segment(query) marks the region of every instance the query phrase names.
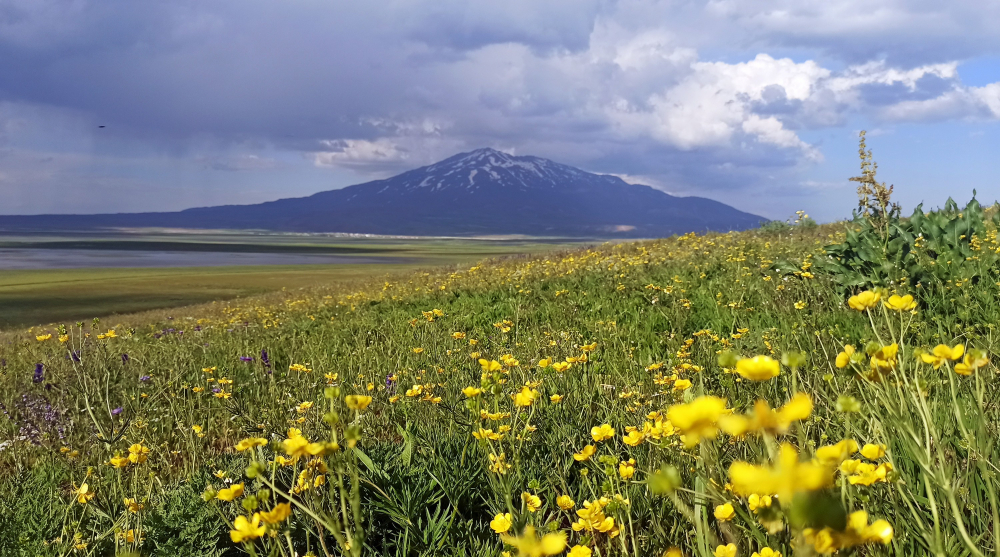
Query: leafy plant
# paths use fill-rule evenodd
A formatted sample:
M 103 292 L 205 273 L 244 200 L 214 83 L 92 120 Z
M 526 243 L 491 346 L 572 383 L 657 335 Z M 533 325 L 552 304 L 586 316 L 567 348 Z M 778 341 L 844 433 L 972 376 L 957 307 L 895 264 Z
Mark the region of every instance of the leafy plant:
M 816 268 L 829 274 L 844 293 L 871 287 L 892 287 L 913 286 L 924 298 L 936 292 L 942 284 L 977 280 L 994 267 L 995 254 L 981 250 L 981 243 L 1000 221 L 1000 212 L 990 218 L 974 196 L 963 208 L 950 198 L 942 209 L 925 212 L 921 203 L 907 220 L 900 217 L 900 206 L 891 201 L 892 187 L 876 181 L 877 164 L 873 161 L 871 150 L 866 150 L 864 131 L 860 143 L 862 175 L 851 179 L 858 182 L 859 208 L 848 228 L 843 242 L 826 246 L 824 250 L 826 257 L 817 259 Z
M 154 556 L 163 556 L 220 557 L 226 552 L 220 541 L 223 536 L 225 524 L 211 508 L 205 506 L 200 496 L 203 488 L 208 482 L 207 477 L 203 474 L 166 492 L 150 514 L 146 535 L 146 547 L 152 548 Z M 228 546 L 228 538 L 224 543 Z

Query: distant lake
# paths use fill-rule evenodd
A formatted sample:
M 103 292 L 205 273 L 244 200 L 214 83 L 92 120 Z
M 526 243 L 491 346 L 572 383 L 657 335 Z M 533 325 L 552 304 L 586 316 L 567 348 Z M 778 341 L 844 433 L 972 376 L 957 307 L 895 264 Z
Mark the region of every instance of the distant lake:
M 389 258 L 317 254 L 177 251 L 73 249 L 0 248 L 0 270 L 63 269 L 77 268 L 186 267 L 229 266 L 294 265 L 362 264 L 387 263 L 405 263 L 403 258 Z

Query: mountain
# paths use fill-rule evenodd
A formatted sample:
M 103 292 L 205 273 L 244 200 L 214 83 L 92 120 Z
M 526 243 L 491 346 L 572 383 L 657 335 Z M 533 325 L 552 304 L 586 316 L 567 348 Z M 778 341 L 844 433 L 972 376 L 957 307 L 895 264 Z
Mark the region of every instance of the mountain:
M 388 178 L 319 193 L 303 198 L 291 198 L 251 205 L 231 205 L 190 209 L 178 212 L 87 215 L 0 216 L 0 229 L 79 230 L 120 227 L 162 227 L 228 229 L 265 229 L 278 231 L 364 233 L 394 235 L 458 236 L 516 234 L 543 236 L 596 237 L 659 237 L 695 231 L 726 231 L 752 228 L 767 220 L 706 198 L 672 196 L 649 186 L 630 184 L 615 176 L 595 174 L 535 156 L 515 156 L 491 149 L 478 149 Z

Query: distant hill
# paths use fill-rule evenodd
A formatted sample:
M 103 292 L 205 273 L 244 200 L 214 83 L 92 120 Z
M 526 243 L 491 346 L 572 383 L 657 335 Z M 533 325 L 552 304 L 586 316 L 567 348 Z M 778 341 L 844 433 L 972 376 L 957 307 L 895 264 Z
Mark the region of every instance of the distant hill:
M 491 149 L 479 149 L 385 179 L 322 192 L 303 198 L 291 198 L 251 205 L 230 205 L 190 209 L 179 212 L 79 215 L 0 216 L 0 229 L 39 230 L 85 230 L 126 227 L 164 227 L 218 229 L 261 229 L 296 232 L 329 232 L 435 236 L 459 236 L 513 234 L 577 237 L 660 237 L 689 232 L 741 230 L 758 226 L 765 219 L 705 198 L 672 196 L 649 186 L 630 184 L 615 176 L 594 174 L 538 157 L 514 156 Z

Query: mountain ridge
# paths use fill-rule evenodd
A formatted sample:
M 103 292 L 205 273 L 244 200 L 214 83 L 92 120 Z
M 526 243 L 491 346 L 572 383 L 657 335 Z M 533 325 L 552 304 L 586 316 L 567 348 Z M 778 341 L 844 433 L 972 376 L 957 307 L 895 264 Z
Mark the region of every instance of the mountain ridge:
M 83 215 L 0 216 L 0 228 L 69 230 L 132 227 L 168 227 L 218 229 L 263 229 L 292 232 L 317 232 L 433 236 L 452 235 L 457 236 L 519 234 L 536 236 L 605 237 L 657 237 L 690 232 L 741 230 L 756 226 L 767 220 L 706 198 L 673 196 L 645 185 L 629 183 L 616 176 L 596 174 L 540 157 L 511 155 L 494 149 L 485 148 L 454 155 L 436 163 L 406 171 L 399 175 L 296 198 L 285 198 L 256 204 L 198 207 L 180 211 Z

